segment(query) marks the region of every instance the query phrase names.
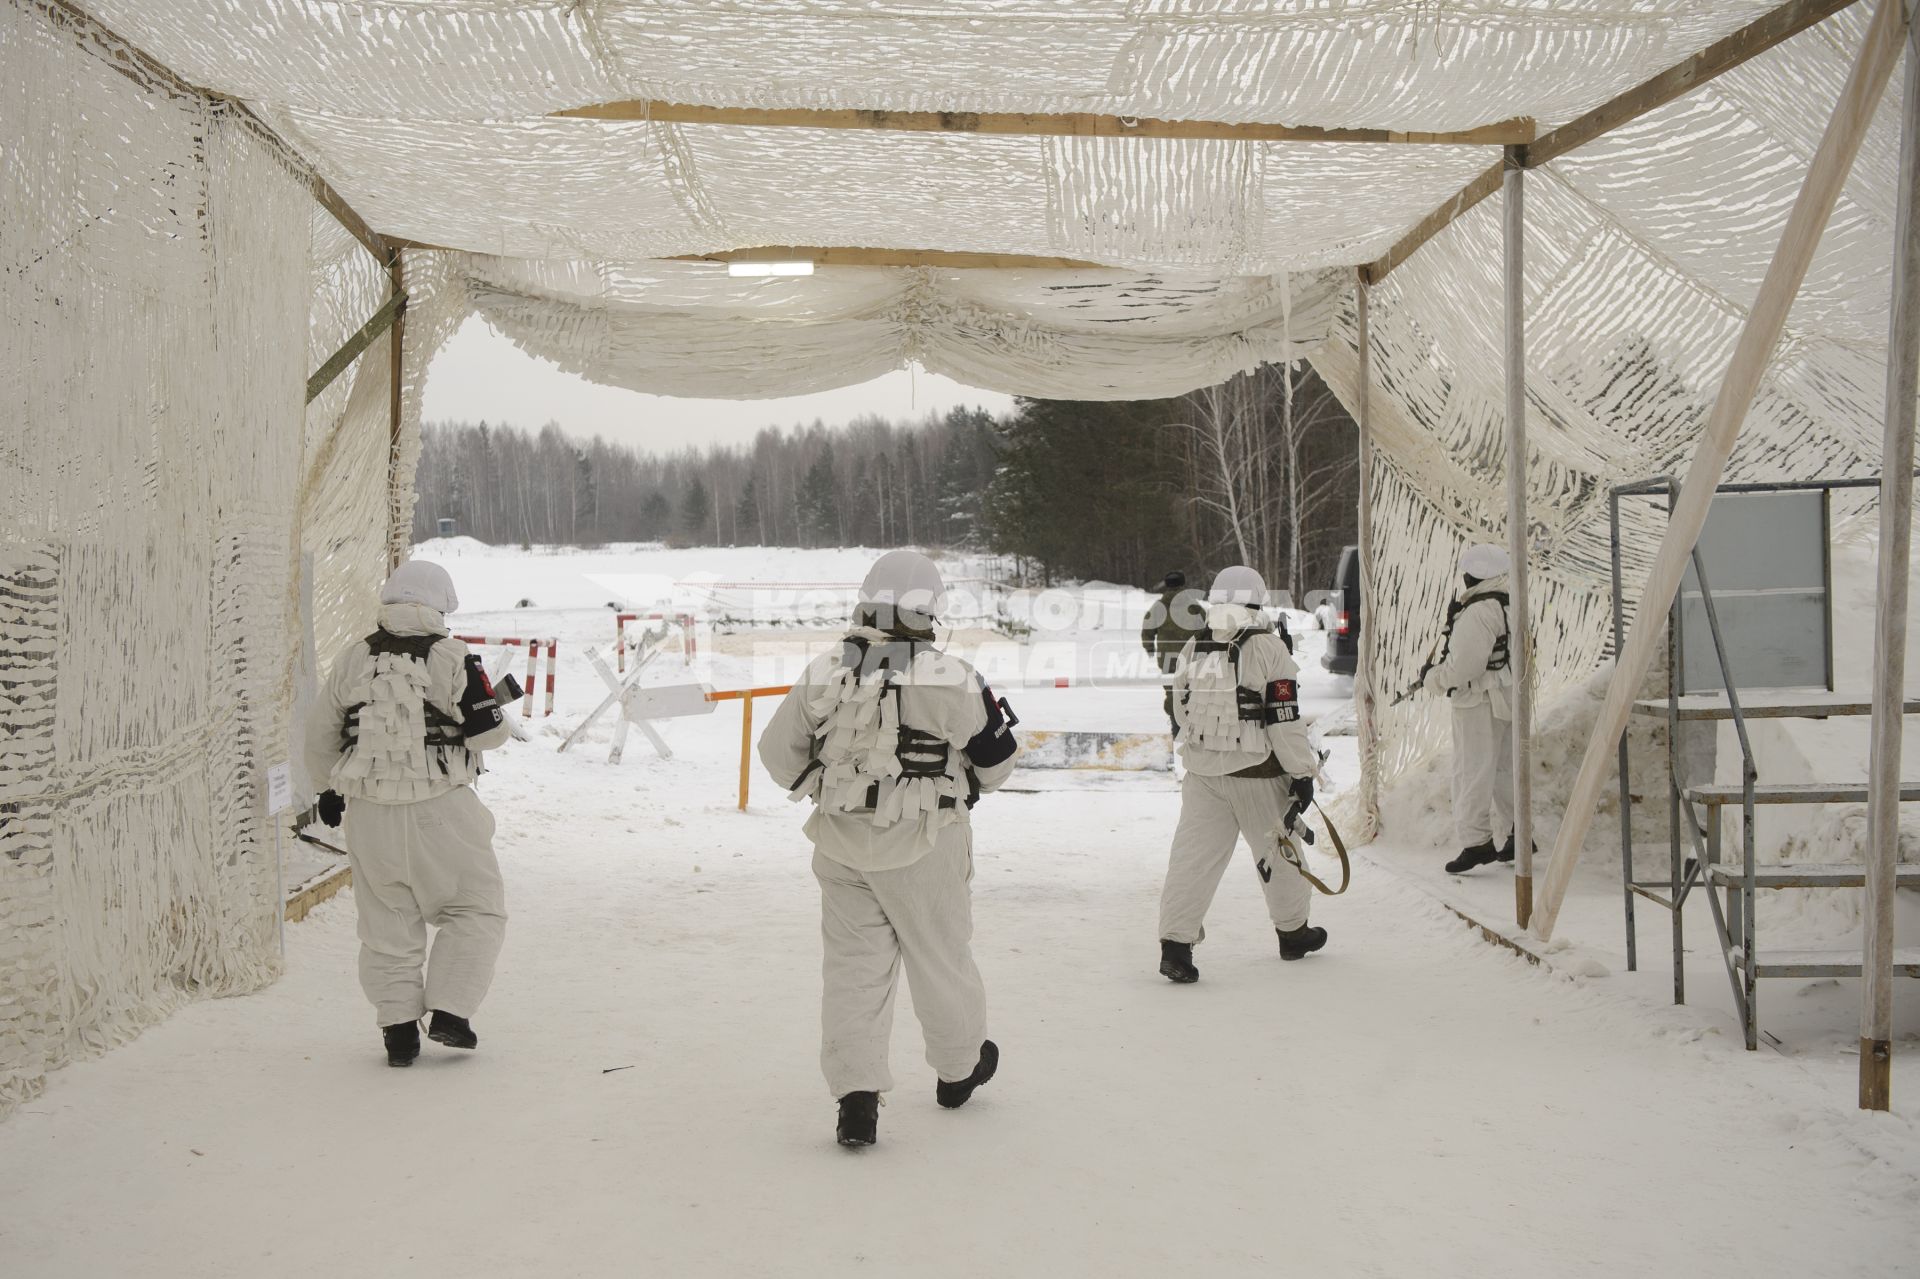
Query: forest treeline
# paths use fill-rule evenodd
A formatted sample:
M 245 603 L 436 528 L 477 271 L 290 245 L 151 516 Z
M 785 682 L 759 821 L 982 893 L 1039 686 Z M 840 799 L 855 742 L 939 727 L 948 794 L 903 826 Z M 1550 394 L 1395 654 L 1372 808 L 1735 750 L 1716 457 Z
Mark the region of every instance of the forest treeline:
M 1186 396 L 1158 401 L 1088 402 L 1020 399 L 1004 418 L 966 407 L 910 424 L 867 418 L 839 427 L 764 428 L 750 444 L 657 454 L 600 439 L 575 441 L 550 422 L 537 432 L 486 423 L 442 422 L 423 425 L 414 533 L 417 540 L 435 536 L 440 519 L 452 519 L 457 531 L 491 543 L 596 545 L 608 542 L 659 541 L 682 545 L 918 545 L 1008 555 L 1026 581 L 1098 578 L 1147 584 L 1176 566 L 1198 577 L 1233 561 L 1255 564 L 1275 587 L 1299 592 L 1322 586 L 1356 526 L 1357 474 L 1354 425 L 1322 382 L 1304 364 L 1291 371 L 1274 365 Z

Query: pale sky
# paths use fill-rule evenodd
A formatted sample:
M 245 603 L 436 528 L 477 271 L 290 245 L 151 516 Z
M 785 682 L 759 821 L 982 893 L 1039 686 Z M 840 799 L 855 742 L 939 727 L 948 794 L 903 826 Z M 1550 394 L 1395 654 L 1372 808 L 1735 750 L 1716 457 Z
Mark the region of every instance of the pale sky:
M 515 425 L 533 431 L 554 419 L 567 434 L 586 440 L 594 436 L 668 453 L 688 445 L 747 443 L 763 425 L 786 427 L 819 419 L 832 426 L 869 413 L 907 422 L 957 406 L 979 406 L 997 414 L 1011 408 L 1011 396 L 961 385 L 947 378 L 916 370 L 895 372 L 864 384 L 816 394 L 769 400 L 706 400 L 656 396 L 597 385 L 522 351 L 476 317 L 470 318 L 430 365 L 423 409 L 424 420 L 463 420 Z

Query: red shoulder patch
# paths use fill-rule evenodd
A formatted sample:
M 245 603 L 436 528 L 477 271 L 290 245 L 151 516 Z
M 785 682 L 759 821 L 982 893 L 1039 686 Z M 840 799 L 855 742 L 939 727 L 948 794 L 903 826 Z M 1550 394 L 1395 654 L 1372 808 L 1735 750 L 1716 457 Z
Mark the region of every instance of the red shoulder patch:
M 1268 690 L 1268 697 L 1270 701 L 1281 702 L 1292 702 L 1297 701 L 1298 688 L 1296 681 L 1289 679 L 1271 681 Z

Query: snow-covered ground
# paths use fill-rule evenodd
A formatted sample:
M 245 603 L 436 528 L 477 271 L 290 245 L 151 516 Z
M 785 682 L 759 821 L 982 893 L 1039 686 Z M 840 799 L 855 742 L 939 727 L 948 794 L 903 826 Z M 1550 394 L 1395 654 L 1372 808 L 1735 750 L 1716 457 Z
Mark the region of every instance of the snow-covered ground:
M 1636 980 L 1535 967 L 1478 939 L 1404 871 L 1444 855 L 1445 839 L 1402 839 L 1364 853 L 1351 894 L 1315 908 L 1333 940 L 1309 962 L 1280 965 L 1248 858 L 1222 884 L 1193 988 L 1157 976 L 1156 898 L 1178 803 L 1167 774 L 1023 773 L 976 811 L 976 946 L 1005 1060 L 998 1078 L 960 1112 L 938 1110 L 906 1007 L 895 1030 L 896 1091 L 881 1114 L 881 1146 L 855 1154 L 831 1144 L 832 1104 L 817 1074 L 818 906 L 796 808 L 758 774 L 747 813 L 735 812 L 740 708 L 662 725 L 674 758 L 662 761 L 637 733 L 613 766 L 605 722 L 561 755 L 555 747 L 605 695 L 584 650 L 613 640 L 612 580 L 675 582 L 857 582 L 873 553 L 624 549 L 595 553 L 486 551 L 440 545 L 467 605 L 459 632 L 559 637 L 558 713 L 502 753 L 480 785 L 496 816 L 513 921 L 476 1055 L 430 1050 L 413 1071 L 389 1071 L 354 976 L 353 908 L 342 898 L 288 929 L 288 976 L 258 996 L 191 1006 L 124 1049 L 65 1070 L 0 1128 L 0 1167 L 13 1171 L 0 1224 L 0 1275 L 383 1275 L 423 1269 L 478 1275 L 1670 1275 L 1911 1275 L 1920 1252 L 1920 1079 L 1901 1073 L 1893 1115 L 1861 1115 L 1833 1061 L 1740 1047 L 1718 988 L 1677 1009 Z M 1037 625 L 1030 649 L 963 634 L 1000 680 L 1093 674 L 1134 644 L 1146 596 L 1112 590 L 1010 604 Z M 705 633 L 691 670 L 672 652 L 647 667 L 649 683 L 700 679 L 722 688 L 781 681 L 831 629 Z M 1026 729 L 1163 730 L 1158 690 L 1127 686 L 1009 691 Z M 1317 634 L 1300 637 L 1309 713 L 1338 719 L 1347 684 L 1319 671 Z M 1352 737 L 1328 736 L 1334 783 L 1352 779 Z M 1512 892 L 1490 875 L 1470 892 Z

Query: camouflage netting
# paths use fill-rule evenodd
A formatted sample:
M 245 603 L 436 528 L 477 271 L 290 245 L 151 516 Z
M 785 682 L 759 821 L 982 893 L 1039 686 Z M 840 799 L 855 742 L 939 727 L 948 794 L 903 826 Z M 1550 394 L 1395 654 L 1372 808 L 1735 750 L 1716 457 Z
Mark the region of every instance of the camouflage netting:
M 246 989 L 272 976 L 275 891 L 257 780 L 297 716 L 306 635 L 327 652 L 363 609 L 408 518 L 419 406 L 431 356 L 470 313 L 560 366 L 641 391 L 755 397 L 857 382 L 909 362 L 1008 392 L 1091 398 L 1160 397 L 1303 353 L 1356 405 L 1353 276 L 1501 156 L 1493 145 L 915 133 L 553 116 L 619 98 L 719 108 L 1051 112 L 1418 132 L 1461 131 L 1528 117 L 1543 131 L 1572 120 L 1773 10 L 1776 0 L 964 0 L 938 6 L 867 0 L 90 0 L 0 0 L 0 94 L 9 145 L 0 156 L 0 404 L 0 794 L 0 1107 L 33 1091 L 51 1065 L 126 1037 L 191 993 Z M 1606 646 L 1606 487 L 1684 462 L 1868 16 L 1864 3 L 1529 176 L 1527 258 L 1534 617 L 1543 694 L 1586 678 Z M 1412 622 L 1371 626 L 1383 694 L 1412 678 L 1463 541 L 1504 534 L 1498 200 L 1442 231 L 1373 291 L 1374 609 Z M 1734 459 L 1736 477 L 1865 474 L 1878 468 L 1899 86 L 1888 91 Z M 412 241 L 399 431 L 384 340 L 309 406 L 304 379 L 389 297 L 387 269 L 314 204 L 311 169 L 383 235 Z M 1089 268 L 826 267 L 807 279 L 731 279 L 720 266 L 661 259 L 777 245 L 1018 255 L 1094 264 Z M 1385 714 L 1375 761 L 1390 777 L 1436 740 L 1421 711 Z M 1658 518 L 1640 509 L 1629 542 L 1629 579 L 1640 579 Z M 93 19 L 205 92 L 155 73 Z

